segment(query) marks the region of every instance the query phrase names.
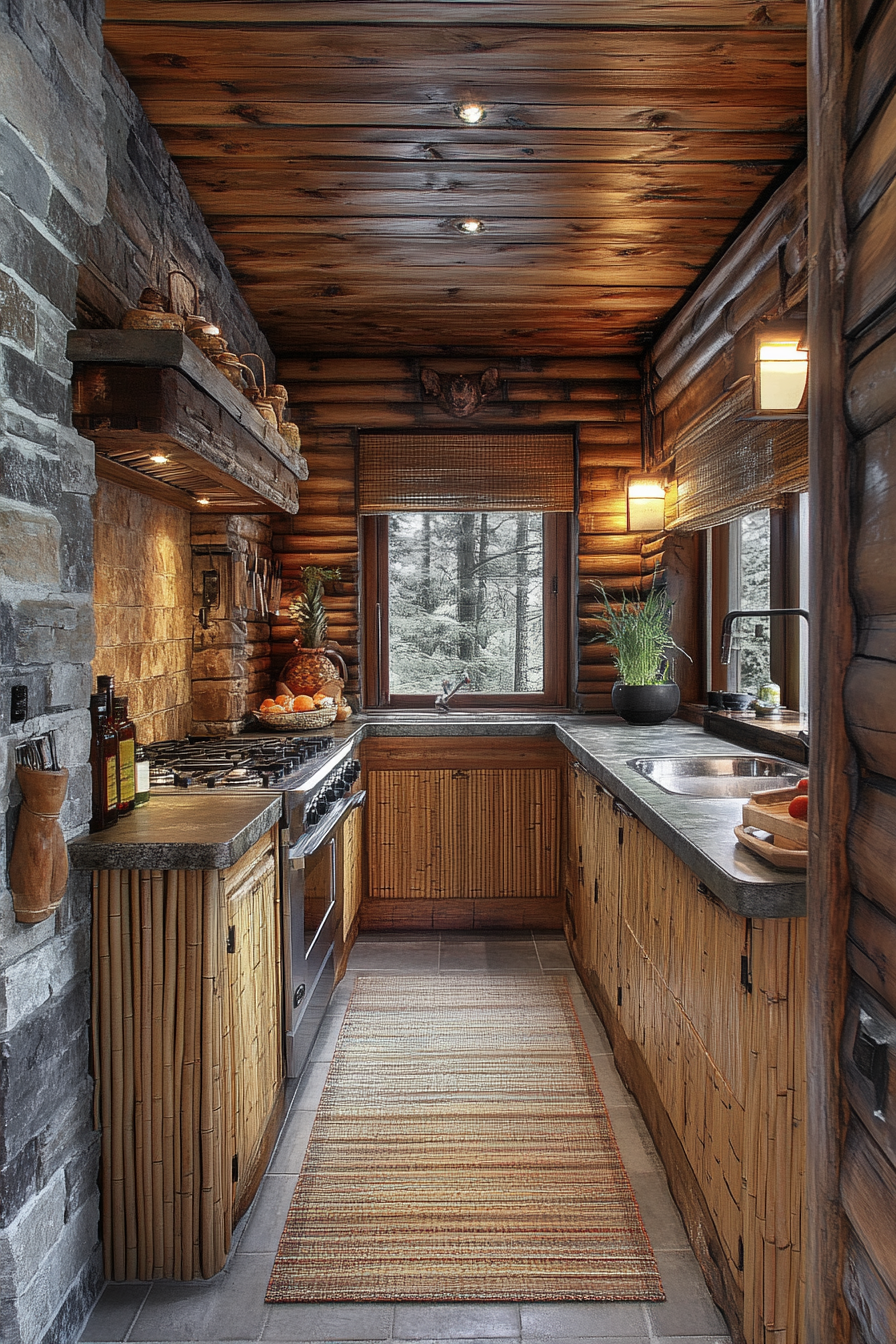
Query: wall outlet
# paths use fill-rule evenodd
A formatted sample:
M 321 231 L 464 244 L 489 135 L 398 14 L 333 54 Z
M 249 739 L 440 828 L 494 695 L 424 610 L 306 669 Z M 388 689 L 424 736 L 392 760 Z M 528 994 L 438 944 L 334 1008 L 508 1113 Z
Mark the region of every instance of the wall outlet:
M 12 685 L 11 693 L 10 723 L 24 722 L 28 717 L 28 687 L 24 684 Z

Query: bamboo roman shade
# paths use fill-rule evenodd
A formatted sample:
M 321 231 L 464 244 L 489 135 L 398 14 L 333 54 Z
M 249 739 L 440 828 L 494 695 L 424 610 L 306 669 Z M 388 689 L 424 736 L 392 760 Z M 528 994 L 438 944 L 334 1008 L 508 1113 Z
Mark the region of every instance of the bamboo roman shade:
M 782 495 L 808 490 L 808 425 L 806 419 L 786 418 L 771 420 L 750 419 L 754 412 L 752 380 L 745 380 L 680 436 L 675 447 L 677 498 L 666 521 L 669 529 L 694 530 L 724 524 L 748 512 L 777 505 Z
M 573 512 L 575 504 L 573 439 L 569 434 L 442 434 L 409 435 L 361 434 L 359 464 L 359 505 L 363 515 L 409 511 L 458 512 L 508 511 Z

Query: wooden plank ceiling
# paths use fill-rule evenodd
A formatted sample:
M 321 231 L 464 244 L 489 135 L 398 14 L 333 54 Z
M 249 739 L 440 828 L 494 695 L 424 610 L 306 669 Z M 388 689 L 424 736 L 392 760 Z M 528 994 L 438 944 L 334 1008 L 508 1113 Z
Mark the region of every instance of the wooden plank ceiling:
M 792 0 L 759 4 L 727 0 L 595 0 L 591 3 L 453 3 L 290 0 L 107 0 L 106 41 L 176 159 L 252 309 L 278 354 L 481 354 L 486 356 L 630 354 L 639 351 L 773 181 L 802 150 L 805 97 L 805 5 Z M 454 109 L 468 99 L 484 104 L 487 116 L 476 126 L 463 125 Z M 455 225 L 468 216 L 484 222 L 482 233 L 464 236 Z

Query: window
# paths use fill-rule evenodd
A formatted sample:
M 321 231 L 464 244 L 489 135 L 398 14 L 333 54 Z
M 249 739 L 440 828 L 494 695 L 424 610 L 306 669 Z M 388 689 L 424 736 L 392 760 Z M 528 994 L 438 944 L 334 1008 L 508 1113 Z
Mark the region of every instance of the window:
M 468 672 L 473 686 L 460 692 L 456 704 L 471 707 L 561 705 L 567 701 L 567 593 L 566 568 L 568 515 L 512 511 L 426 512 L 384 514 L 365 519 L 365 699 L 369 706 L 431 705 L 447 679 L 452 685 Z
M 741 690 L 755 693 L 761 683 L 769 677 L 782 686 L 782 702 L 788 709 L 808 709 L 808 630 L 800 618 L 742 618 L 735 626 L 729 666 L 720 664 L 719 650 L 722 619 L 728 610 L 807 607 L 808 583 L 808 494 L 789 495 L 785 508 L 758 510 L 707 532 L 707 639 L 706 689 Z

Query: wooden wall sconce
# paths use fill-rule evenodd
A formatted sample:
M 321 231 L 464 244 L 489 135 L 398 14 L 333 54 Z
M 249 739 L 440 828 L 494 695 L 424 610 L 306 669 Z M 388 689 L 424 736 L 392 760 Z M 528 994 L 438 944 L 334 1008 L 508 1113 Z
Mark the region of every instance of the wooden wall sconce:
M 66 796 L 69 773 L 67 769 L 39 770 L 17 765 L 16 775 L 24 797 L 19 816 L 9 869 L 9 878 L 17 922 L 33 924 L 43 921 L 55 913 L 65 892 L 69 872 L 68 851 L 58 819 Z

